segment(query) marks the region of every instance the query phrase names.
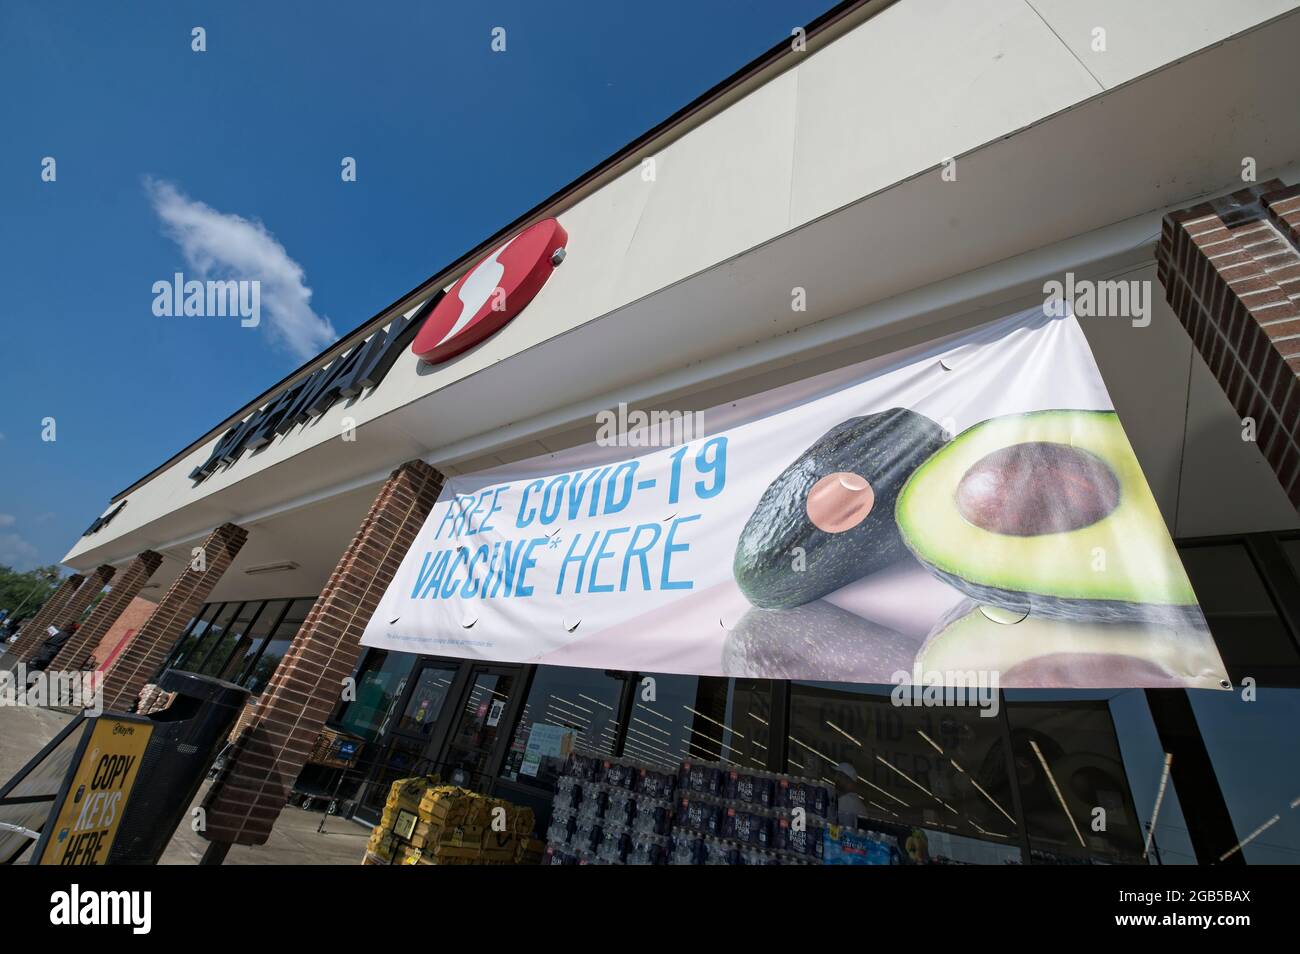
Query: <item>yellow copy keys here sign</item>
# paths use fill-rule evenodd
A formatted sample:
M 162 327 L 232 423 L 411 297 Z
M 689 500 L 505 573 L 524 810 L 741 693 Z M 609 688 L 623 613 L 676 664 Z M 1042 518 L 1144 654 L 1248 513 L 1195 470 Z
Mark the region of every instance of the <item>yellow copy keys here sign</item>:
M 43 865 L 105 865 L 153 728 L 150 723 L 98 717 L 82 752 L 59 810 L 55 816 L 39 863 Z

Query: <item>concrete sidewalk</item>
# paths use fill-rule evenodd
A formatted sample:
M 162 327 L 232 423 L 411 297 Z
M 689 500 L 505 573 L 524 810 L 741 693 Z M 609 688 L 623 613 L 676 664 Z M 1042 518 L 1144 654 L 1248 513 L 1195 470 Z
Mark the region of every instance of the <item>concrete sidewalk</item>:
M 320 812 L 307 812 L 292 805 L 285 808 L 277 820 L 267 844 L 259 847 L 233 846 L 223 863 L 229 865 L 323 865 L 360 864 L 371 828 L 348 820 L 335 817 L 325 818 L 324 832 L 317 830 L 325 816 Z M 176 831 L 159 864 L 197 864 L 209 843 L 185 822 Z M 205 782 L 192 805 L 198 807 L 209 784 Z
M 229 865 L 315 865 L 360 864 L 370 828 L 334 816 L 326 819 L 323 832 L 317 831 L 323 817 L 321 812 L 309 813 L 291 805 L 282 812 L 266 845 L 254 848 L 239 846 L 232 847 L 224 862 Z M 74 716 L 64 711 L 24 706 L 0 706 L 0 783 L 6 781 L 46 744 Z M 181 824 L 159 863 L 167 865 L 197 864 L 208 844 L 191 826 L 188 818 Z M 207 787 L 206 782 L 192 805 L 197 808 Z

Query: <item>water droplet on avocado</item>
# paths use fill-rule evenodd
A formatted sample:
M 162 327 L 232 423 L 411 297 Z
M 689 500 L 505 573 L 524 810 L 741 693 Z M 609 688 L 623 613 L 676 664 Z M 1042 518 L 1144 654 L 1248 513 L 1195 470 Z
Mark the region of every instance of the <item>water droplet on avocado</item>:
M 980 605 L 979 610 L 989 620 L 1000 624 L 1011 625 L 1022 621 L 1029 615 L 1027 610 L 1012 609 L 989 605 Z

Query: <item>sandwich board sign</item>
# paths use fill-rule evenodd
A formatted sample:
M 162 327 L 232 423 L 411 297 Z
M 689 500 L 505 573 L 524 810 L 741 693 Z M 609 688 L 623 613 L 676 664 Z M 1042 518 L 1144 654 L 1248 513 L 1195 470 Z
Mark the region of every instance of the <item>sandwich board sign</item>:
M 73 770 L 69 775 L 51 813 L 52 822 L 46 826 L 34 856 L 34 863 L 45 865 L 102 865 L 106 863 L 154 726 L 147 720 L 102 716 L 89 722 Z
M 95 866 L 106 864 L 140 769 L 141 762 L 153 731 L 153 724 L 148 719 L 119 715 L 107 715 L 81 720 L 80 736 L 67 773 L 50 807 L 30 863 L 41 865 Z

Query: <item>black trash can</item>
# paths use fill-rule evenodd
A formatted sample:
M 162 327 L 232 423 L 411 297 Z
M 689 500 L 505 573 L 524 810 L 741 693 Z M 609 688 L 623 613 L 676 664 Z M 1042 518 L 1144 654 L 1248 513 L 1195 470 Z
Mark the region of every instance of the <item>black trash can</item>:
M 161 689 L 178 694 L 168 709 L 148 716 L 155 726 L 107 863 L 111 864 L 156 864 L 183 818 L 199 787 L 248 699 L 248 690 L 229 682 L 189 672 L 167 671 L 158 682 Z

